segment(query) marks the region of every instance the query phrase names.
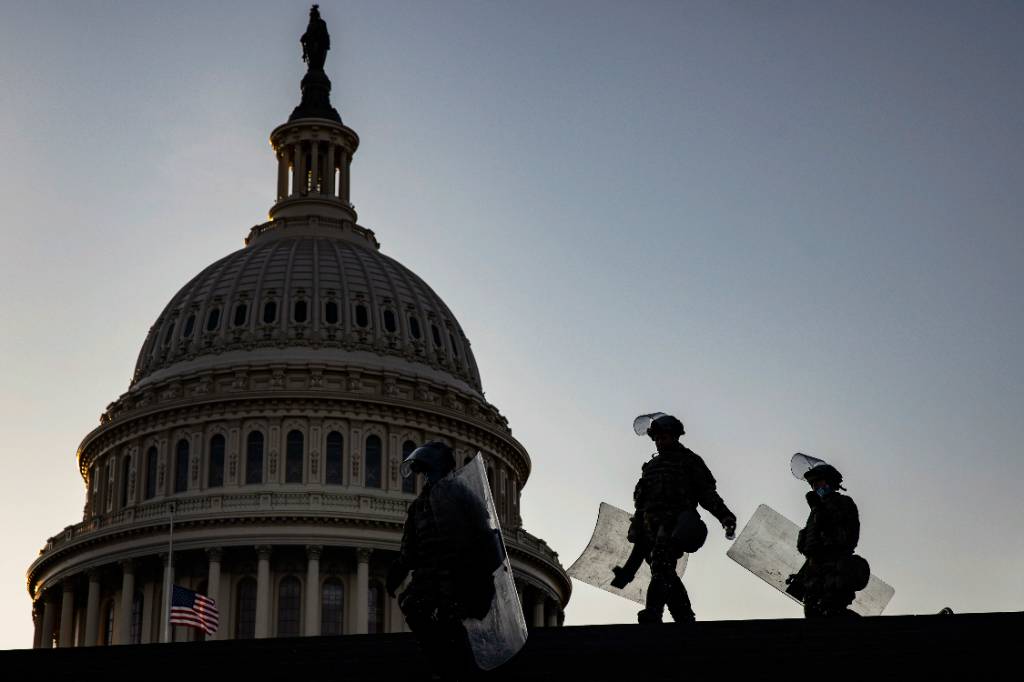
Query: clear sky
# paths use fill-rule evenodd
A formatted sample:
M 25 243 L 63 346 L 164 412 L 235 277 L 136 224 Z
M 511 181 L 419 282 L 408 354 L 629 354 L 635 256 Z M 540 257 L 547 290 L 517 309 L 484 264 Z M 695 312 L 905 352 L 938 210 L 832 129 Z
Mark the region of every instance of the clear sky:
M 635 414 L 659 410 L 676 413 L 688 427 L 685 443 L 704 456 L 742 525 L 761 502 L 802 523 L 805 488 L 788 473 L 788 458 L 797 450 L 830 460 L 842 470 L 863 517 L 860 551 L 896 590 L 889 613 L 1024 610 L 1024 523 L 1019 503 L 1024 422 L 1024 4 L 1012 2 L 601 2 L 324 2 L 320 4 L 334 42 L 327 63 L 337 109 L 363 140 L 353 165 L 352 200 L 386 252 L 419 273 L 449 303 L 473 343 L 489 400 L 500 407 L 535 462 L 522 507 L 526 528 L 548 540 L 568 566 L 586 544 L 600 500 L 627 507 L 641 464 L 653 449 L 629 428 Z M 32 630 L 24 573 L 47 537 L 80 520 L 85 493 L 74 460 L 76 446 L 127 384 L 147 328 L 175 291 L 203 267 L 236 248 L 273 202 L 276 167 L 266 138 L 297 103 L 308 2 L 5 2 L 0 23 L 0 293 L 0 425 L 1 431 L 0 647 L 30 647 Z M 725 557 L 727 541 L 716 531 L 689 564 L 686 580 L 699 619 L 793 617 L 798 608 Z M 631 622 L 637 608 L 630 603 L 576 582 L 566 623 Z

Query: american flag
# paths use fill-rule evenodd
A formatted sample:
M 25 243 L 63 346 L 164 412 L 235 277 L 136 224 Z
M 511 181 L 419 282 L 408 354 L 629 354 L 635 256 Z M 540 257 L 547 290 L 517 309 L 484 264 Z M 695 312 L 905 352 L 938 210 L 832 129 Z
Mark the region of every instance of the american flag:
M 218 611 L 214 600 L 198 593 L 174 584 L 173 589 L 169 623 L 202 629 L 208 636 L 214 634 L 217 630 L 219 619 Z

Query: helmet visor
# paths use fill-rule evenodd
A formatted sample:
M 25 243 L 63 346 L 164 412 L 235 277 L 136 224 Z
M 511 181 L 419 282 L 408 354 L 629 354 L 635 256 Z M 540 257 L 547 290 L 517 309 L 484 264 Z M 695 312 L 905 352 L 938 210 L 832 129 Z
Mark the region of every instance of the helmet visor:
M 653 413 L 641 415 L 635 418 L 633 425 L 634 432 L 639 436 L 645 436 L 653 421 L 658 418 L 666 415 L 662 411 Z
M 791 459 L 791 472 L 794 477 L 805 482 L 807 473 L 814 468 L 827 465 L 826 461 L 801 453 L 795 453 Z

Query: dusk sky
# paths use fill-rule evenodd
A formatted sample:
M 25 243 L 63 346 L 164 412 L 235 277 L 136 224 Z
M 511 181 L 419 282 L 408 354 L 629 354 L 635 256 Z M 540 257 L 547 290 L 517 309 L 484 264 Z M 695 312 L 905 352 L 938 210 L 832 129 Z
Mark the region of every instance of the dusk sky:
M 322 1 L 320 8 L 333 37 L 327 64 L 336 109 L 362 140 L 353 164 L 352 197 L 363 225 L 375 231 L 384 251 L 424 278 L 451 307 L 473 345 L 488 400 L 499 407 L 534 461 L 522 501 L 524 527 L 549 542 L 567 568 L 587 543 L 601 500 L 631 510 L 633 486 L 653 445 L 631 432 L 635 415 L 658 410 L 677 414 L 688 428 L 683 442 L 704 457 L 741 526 L 763 502 L 802 524 L 805 487 L 789 474 L 789 457 L 798 450 L 828 460 L 841 470 L 862 517 L 860 553 L 896 592 L 886 614 L 1024 610 L 1024 520 L 1018 495 L 1024 469 L 1024 2 L 628 2 Z M 4 2 L 0 24 L 0 180 L 1 460 L 0 649 L 32 646 L 32 619 L 24 573 L 48 537 L 81 520 L 86 491 L 75 461 L 76 448 L 108 404 L 125 391 L 147 330 L 173 294 L 206 265 L 236 249 L 274 201 L 276 165 L 267 137 L 299 101 L 300 45 L 310 2 Z M 683 576 L 699 620 L 797 617 L 799 607 L 724 556 L 729 544 L 708 514 L 712 534 Z M 634 622 L 639 606 L 575 581 L 565 624 Z

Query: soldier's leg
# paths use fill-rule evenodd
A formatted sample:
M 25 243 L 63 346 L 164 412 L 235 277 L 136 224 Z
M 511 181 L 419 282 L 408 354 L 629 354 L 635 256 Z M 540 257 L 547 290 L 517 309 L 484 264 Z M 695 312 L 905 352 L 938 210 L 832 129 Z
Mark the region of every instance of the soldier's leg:
M 646 608 L 638 613 L 638 619 L 640 623 L 661 623 L 665 605 L 672 595 L 673 589 L 673 577 L 678 580 L 674 568 L 676 563 L 670 544 L 670 539 L 666 533 L 659 533 L 654 542 L 649 561 L 652 575 L 651 583 L 647 593 Z
M 667 601 L 667 606 L 675 622 L 679 623 L 694 622 L 695 616 L 686 590 L 673 565 L 672 570 L 672 575 L 670 581 L 670 589 Z

